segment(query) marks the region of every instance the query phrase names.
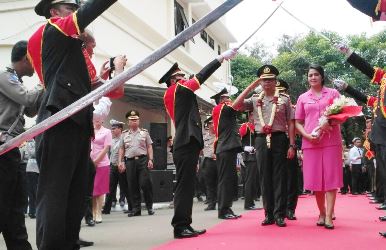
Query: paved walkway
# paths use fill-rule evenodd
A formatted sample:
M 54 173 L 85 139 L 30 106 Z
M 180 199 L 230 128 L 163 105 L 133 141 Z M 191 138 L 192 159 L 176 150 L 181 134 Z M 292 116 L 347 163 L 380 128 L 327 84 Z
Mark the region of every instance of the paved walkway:
M 83 249 L 98 250 L 126 250 L 131 249 L 136 250 L 149 249 L 169 241 L 173 239 L 172 228 L 170 223 L 173 213 L 173 209 L 167 208 L 167 204 L 155 204 L 155 208 L 161 208 L 156 210 L 156 214 L 152 216 L 147 216 L 147 210 L 143 211 L 142 216 L 129 218 L 121 212 L 113 212 L 109 215 L 103 215 L 103 223 L 99 224 L 94 227 L 89 227 L 82 223 L 81 238 L 95 242 L 95 246 Z M 217 218 L 217 211 L 204 211 L 206 205 L 201 202 L 194 201 L 193 222 L 192 226 L 198 229 L 211 227 L 222 221 Z M 26 223 L 30 242 L 33 246 L 34 250 L 36 249 L 35 238 L 35 221 L 26 217 Z M 238 200 L 233 206 L 235 213 L 244 213 L 243 204 L 244 200 Z M 2 236 L 0 236 L 0 249 L 6 249 Z

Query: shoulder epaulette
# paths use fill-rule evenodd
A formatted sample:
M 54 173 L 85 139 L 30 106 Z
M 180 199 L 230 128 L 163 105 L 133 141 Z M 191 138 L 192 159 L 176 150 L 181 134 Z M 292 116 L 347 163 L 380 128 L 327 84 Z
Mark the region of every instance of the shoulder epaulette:
M 148 132 L 148 130 L 144 128 L 140 128 L 141 132 L 142 131 Z

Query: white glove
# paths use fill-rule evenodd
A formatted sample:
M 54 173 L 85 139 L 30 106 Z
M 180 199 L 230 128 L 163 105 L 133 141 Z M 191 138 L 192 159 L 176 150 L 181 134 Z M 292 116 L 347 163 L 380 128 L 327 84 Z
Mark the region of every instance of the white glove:
M 333 84 L 336 89 L 340 91 L 344 91 L 347 87 L 348 85 L 345 81 L 337 79 L 335 79 L 334 81 L 333 79 Z
M 348 57 L 352 54 L 352 52 L 349 47 L 345 44 L 341 43 L 337 43 L 333 45 L 335 46 L 334 47 L 339 51 L 344 54 Z
M 239 49 L 235 48 L 232 48 L 234 49 L 229 49 L 222 53 L 221 56 L 223 59 L 228 60 L 233 59 L 237 54 L 237 50 Z
M 253 153 L 254 151 L 254 147 L 252 146 L 244 146 L 244 151 L 249 153 Z

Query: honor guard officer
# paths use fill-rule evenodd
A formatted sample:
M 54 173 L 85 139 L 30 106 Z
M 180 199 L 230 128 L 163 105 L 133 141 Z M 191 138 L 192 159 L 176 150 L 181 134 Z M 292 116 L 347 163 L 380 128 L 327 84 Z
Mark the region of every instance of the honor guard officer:
M 287 204 L 286 215 L 287 219 L 292 220 L 296 220 L 295 211 L 297 206 L 298 198 L 298 171 L 299 165 L 297 155 L 297 149 L 296 144 L 292 147 L 295 151 L 295 155 L 292 159 L 288 159 L 287 175 Z M 277 88 L 282 94 L 288 95 L 289 84 L 285 81 L 281 79 L 278 79 Z M 295 115 L 295 107 L 296 106 L 292 105 L 292 113 L 291 120 L 294 124 L 295 120 L 294 113 Z
M 291 121 L 292 113 L 291 101 L 287 95 L 280 94 L 278 89 L 276 89 L 278 70 L 272 65 L 262 65 L 257 72 L 258 80 L 249 85 L 240 95 L 235 102 L 235 106 L 242 109 L 253 110 L 253 119 L 255 124 L 256 140 L 255 144 L 256 154 L 260 176 L 265 214 L 265 218 L 261 225 L 270 225 L 275 223 L 281 227 L 286 226 L 284 219 L 286 212 L 287 190 L 287 159 L 292 159 L 295 154 L 294 125 Z M 263 91 L 257 95 L 255 95 L 248 99 L 244 99 L 248 93 L 255 89 L 261 81 Z M 287 132 L 289 137 L 290 144 L 289 146 Z
M 179 68 L 176 62 L 171 68 L 159 81 L 159 83 L 166 83 L 168 87 L 165 93 L 164 98 L 165 108 L 174 124 L 176 130 L 173 145 L 173 152 L 174 162 L 176 166 L 176 177 L 177 181 L 175 190 L 174 203 L 174 216 L 171 223 L 174 228 L 174 238 L 182 238 L 195 237 L 207 231 L 203 230 L 194 230 L 190 225 L 192 222 L 192 211 L 194 191 L 194 179 L 200 151 L 203 147 L 203 142 L 201 120 L 195 93 L 200 87 L 221 65 L 224 59 L 228 60 L 234 57 L 237 52 L 236 48 L 224 52 L 206 66 L 197 74 L 193 78 L 186 80 L 185 75 Z
M 87 182 L 83 181 L 88 174 L 88 167 L 90 144 L 93 133 L 92 118 L 92 104 L 71 117 L 46 131 L 36 138 L 36 154 L 40 172 L 37 195 L 37 245 L 40 250 L 61 248 L 68 249 L 79 247 L 77 243 L 83 213 Z M 117 0 L 93 0 L 87 1 L 77 10 L 80 1 L 74 0 L 40 0 L 34 9 L 38 15 L 49 19 L 47 23 L 43 24 L 31 37 L 28 44 L 28 53 L 40 80 L 45 87 L 43 100 L 38 113 L 37 122 L 40 122 L 86 95 L 91 91 L 91 80 L 94 76 L 87 66 L 86 48 L 82 48 L 83 42 L 78 37 L 88 25 L 113 4 Z
M 12 66 L 0 71 L 0 144 L 4 144 L 7 140 L 24 132 L 24 115 L 31 117 L 36 115 L 41 99 L 43 91 L 42 85 L 38 85 L 34 90 L 27 90 L 22 83 L 22 77 L 27 76 L 32 77 L 34 70 L 27 56 L 27 41 L 19 41 L 12 47 L 11 58 Z M 24 210 L 27 205 L 27 201 L 26 184 L 24 180 L 26 179 L 26 170 L 21 168 L 20 162 L 21 158 L 19 148 L 15 148 L 0 156 L 0 231 L 3 235 L 7 249 L 16 249 L 23 250 L 32 249 L 28 239 L 25 223 Z
M 254 145 L 255 141 L 255 133 L 252 117 L 250 114 L 249 118 L 252 122 L 247 122 L 242 124 L 239 129 L 239 135 L 240 133 L 243 149 L 242 157 L 245 165 L 244 198 L 245 196 L 244 205 L 244 209 L 249 210 L 254 210 L 259 209 L 255 205 L 254 200 L 256 197 L 260 188 L 259 178 L 259 173 L 258 171 L 256 158 Z
M 335 81 L 334 83 L 337 88 L 344 91 L 352 96 L 356 99 L 364 103 L 368 106 L 373 108 L 372 112 L 374 117 L 371 131 L 369 137 L 374 146 L 376 162 L 376 178 L 380 178 L 379 182 L 382 187 L 382 193 L 383 197 L 379 197 L 384 201 L 377 209 L 386 210 L 386 101 L 385 97 L 386 93 L 386 71 L 378 67 L 373 67 L 366 61 L 356 53 L 351 51 L 347 46 L 340 44 L 336 46 L 347 58 L 347 62 L 359 70 L 370 79 L 372 84 L 379 85 L 379 88 L 377 97 L 371 96 L 367 96 L 346 83 L 342 81 Z
M 139 112 L 135 110 L 132 110 L 126 113 L 126 118 L 128 121 L 128 125 L 129 129 L 123 132 L 120 143 L 119 156 L 119 169 L 126 169 L 127 182 L 129 186 L 129 197 L 132 201 L 133 207 L 132 212 L 128 214 L 129 217 L 134 216 L 141 216 L 141 191 L 142 189 L 147 210 L 149 215 L 154 215 L 153 206 L 153 196 L 152 183 L 150 175 L 150 170 L 153 169 L 153 152 L 152 143 L 153 143 L 147 130 L 139 127 L 140 118 L 139 116 Z
M 231 208 L 234 199 L 235 189 L 237 186 L 237 168 L 236 170 L 237 153 L 242 152 L 241 141 L 236 121 L 237 111 L 233 108 L 232 103 L 226 88 L 210 98 L 216 101 L 217 106 L 214 107 L 212 112 L 213 122 L 216 138 L 214 145 L 216 156 L 218 175 L 218 218 L 223 219 L 236 219 L 242 216 L 239 215 L 235 215 Z
M 213 123 L 212 116 L 211 116 L 204 121 L 204 130 L 203 141 L 204 139 L 203 157 L 202 168 L 204 172 L 204 176 L 207 193 L 207 197 L 208 205 L 204 210 L 206 211 L 211 210 L 216 210 L 217 194 L 217 188 L 218 182 L 216 160 L 216 156 L 214 152 L 214 148 L 215 134 Z

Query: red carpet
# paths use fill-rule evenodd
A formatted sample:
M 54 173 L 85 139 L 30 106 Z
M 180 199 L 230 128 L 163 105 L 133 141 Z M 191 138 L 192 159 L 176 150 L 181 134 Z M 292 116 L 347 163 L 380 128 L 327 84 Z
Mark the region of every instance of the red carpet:
M 378 217 L 386 214 L 382 211 L 376 210 L 374 205 L 369 204 L 369 200 L 364 196 L 341 195 L 337 198 L 335 214 L 337 218 L 334 222 L 335 230 L 328 230 L 323 227 L 316 227 L 316 222 L 318 214 L 315 201 L 313 196 L 304 196 L 300 197 L 296 213 L 298 220 L 294 221 L 287 221 L 287 227 L 281 229 L 275 225 L 262 227 L 259 223 L 264 219 L 263 210 L 248 212 L 244 214 L 242 218 L 235 221 L 225 221 L 208 230 L 207 234 L 194 238 L 172 241 L 153 249 L 160 250 L 190 250 L 204 249 L 213 250 L 219 249 L 224 250 L 263 249 L 276 250 L 290 249 L 303 250 L 335 249 L 344 250 L 346 249 L 353 250 L 359 249 L 386 250 L 386 238 L 381 237 L 378 233 L 380 231 L 386 231 L 386 222 L 379 222 Z

